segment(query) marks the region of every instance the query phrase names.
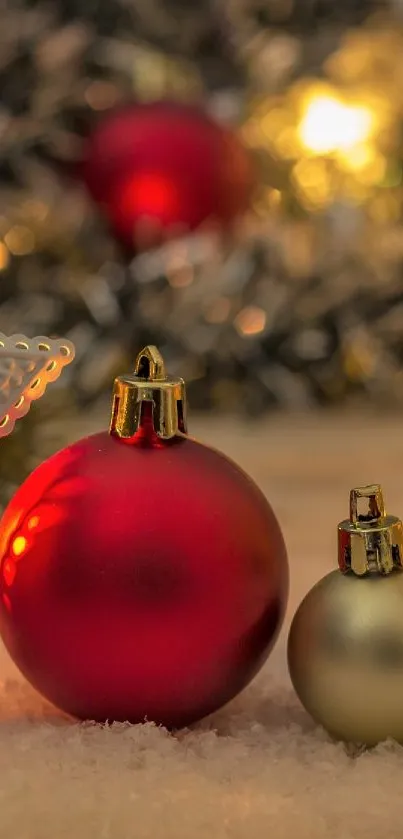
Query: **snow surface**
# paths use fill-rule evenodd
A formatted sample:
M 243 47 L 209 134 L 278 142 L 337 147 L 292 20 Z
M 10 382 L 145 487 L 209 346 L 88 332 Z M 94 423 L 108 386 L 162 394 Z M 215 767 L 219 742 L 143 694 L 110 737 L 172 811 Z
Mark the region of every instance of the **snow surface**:
M 46 704 L 19 677 L 4 651 L 0 650 L 0 839 L 173 839 L 380 839 L 401 839 L 403 832 L 403 747 L 389 743 L 359 754 L 335 743 L 308 718 L 292 692 L 285 665 L 286 625 L 280 640 L 259 678 L 234 702 L 193 729 L 174 736 L 151 725 L 102 727 L 72 723 Z M 383 480 L 389 511 L 403 514 L 403 487 L 399 465 L 403 455 L 403 437 L 400 420 L 313 417 L 301 420 L 274 420 L 245 434 L 245 427 L 199 423 L 198 436 L 229 453 L 256 479 L 273 503 L 284 529 L 291 560 L 292 587 L 287 622 L 304 593 L 322 575 L 333 567 L 335 559 L 335 526 L 346 514 L 350 487 Z M 375 438 L 378 457 L 370 456 Z

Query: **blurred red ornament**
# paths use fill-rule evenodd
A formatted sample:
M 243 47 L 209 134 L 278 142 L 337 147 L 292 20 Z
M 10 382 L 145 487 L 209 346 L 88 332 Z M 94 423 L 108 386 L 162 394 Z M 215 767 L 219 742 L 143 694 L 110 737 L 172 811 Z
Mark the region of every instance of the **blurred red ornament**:
M 228 228 L 248 207 L 254 180 L 251 159 L 233 131 L 220 125 L 202 111 L 193 107 L 166 102 L 131 105 L 110 114 L 103 119 L 88 140 L 84 158 L 83 176 L 90 193 L 106 214 L 118 237 L 131 245 L 142 246 L 142 235 L 159 240 L 170 233 L 185 232 L 209 223 Z
M 139 356 L 135 375 L 116 379 L 111 433 L 100 433 L 74 443 L 39 466 L 17 492 L 2 518 L 0 538 L 0 628 L 4 642 L 18 668 L 41 693 L 69 714 L 84 719 L 139 722 L 148 719 L 173 728 L 188 725 L 225 704 L 247 684 L 266 659 L 278 633 L 284 613 L 288 589 L 288 570 L 285 546 L 277 520 L 260 490 L 236 465 L 221 454 L 185 436 L 185 398 L 183 381 L 167 379 L 161 357 L 154 348 L 146 348 Z

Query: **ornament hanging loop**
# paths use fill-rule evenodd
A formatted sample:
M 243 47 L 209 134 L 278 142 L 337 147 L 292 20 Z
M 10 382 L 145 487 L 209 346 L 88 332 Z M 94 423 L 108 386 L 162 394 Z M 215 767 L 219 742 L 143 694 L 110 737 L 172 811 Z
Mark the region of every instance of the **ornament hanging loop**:
M 134 373 L 136 377 L 158 381 L 162 381 L 167 379 L 165 364 L 162 356 L 157 347 L 151 345 L 144 348 L 138 355 L 135 364 Z
M 382 489 L 378 484 L 352 489 L 350 493 L 350 521 L 355 524 L 359 521 L 367 520 L 368 521 L 376 521 L 382 518 L 386 515 Z M 362 498 L 368 499 L 368 514 L 358 514 L 358 500 Z
M 380 485 L 374 484 L 368 486 L 355 488 L 350 491 L 350 518 L 338 524 L 338 560 L 340 570 L 344 573 L 352 572 L 357 576 L 364 576 L 373 573 L 385 576 L 395 570 L 403 568 L 403 528 L 401 520 L 394 516 L 386 514 L 382 490 Z M 367 499 L 367 512 L 363 514 L 358 513 L 358 499 Z
M 152 403 L 152 424 L 155 435 L 164 440 L 169 440 L 180 433 L 187 434 L 186 417 L 186 395 L 184 379 L 167 376 L 163 359 L 158 349 L 153 346 L 146 346 L 138 355 L 135 363 L 134 374 L 116 377 L 114 385 L 112 412 L 110 427 L 111 434 L 122 439 L 131 439 L 139 430 L 142 423 L 142 407 L 145 402 Z

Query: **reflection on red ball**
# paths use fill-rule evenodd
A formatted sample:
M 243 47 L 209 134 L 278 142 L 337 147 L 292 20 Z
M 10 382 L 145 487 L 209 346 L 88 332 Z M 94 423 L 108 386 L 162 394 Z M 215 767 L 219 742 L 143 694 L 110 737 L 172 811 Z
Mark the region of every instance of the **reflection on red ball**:
M 101 432 L 68 447 L 41 465 L 22 485 L 4 514 L 0 534 L 0 631 L 6 645 L 18 668 L 39 691 L 63 710 L 79 718 L 139 722 L 146 718 L 171 727 L 185 726 L 222 706 L 247 684 L 265 660 L 278 633 L 284 613 L 288 587 L 287 559 L 280 528 L 268 503 L 253 482 L 226 457 L 190 439 L 127 443 Z
M 131 105 L 105 116 L 87 142 L 83 172 L 85 181 L 92 196 L 104 211 L 118 236 L 130 244 L 139 243 L 142 231 L 148 224 L 158 238 L 170 232 L 193 230 L 208 222 L 227 228 L 248 208 L 253 182 L 253 172 L 249 156 L 233 132 L 217 123 L 203 112 L 193 107 L 165 102 L 156 103 Z

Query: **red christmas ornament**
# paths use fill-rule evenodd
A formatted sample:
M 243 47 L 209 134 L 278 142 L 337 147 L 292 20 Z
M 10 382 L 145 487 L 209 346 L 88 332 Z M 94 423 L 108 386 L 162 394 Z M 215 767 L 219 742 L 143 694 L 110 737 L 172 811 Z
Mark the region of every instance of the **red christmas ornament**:
M 84 179 L 93 198 L 104 210 L 117 235 L 131 245 L 141 246 L 144 237 L 146 247 L 172 231 L 195 229 L 208 222 L 224 227 L 230 226 L 238 216 L 247 209 L 254 180 L 250 158 L 233 132 L 217 123 L 203 112 L 193 107 L 165 102 L 130 105 L 107 116 L 98 126 L 88 141 L 83 170 Z
M 280 528 L 269 504 L 248 476 L 226 457 L 186 436 L 184 382 L 167 378 L 161 357 L 155 348 L 146 348 L 138 357 L 135 375 L 116 379 L 110 433 L 97 433 L 64 449 L 37 468 L 17 492 L 2 518 L 0 540 L 0 631 L 7 648 L 19 669 L 41 693 L 69 714 L 84 719 L 140 722 L 146 719 L 174 728 L 191 724 L 226 703 L 246 685 L 266 659 L 279 630 L 287 600 L 288 578 L 286 552 Z

